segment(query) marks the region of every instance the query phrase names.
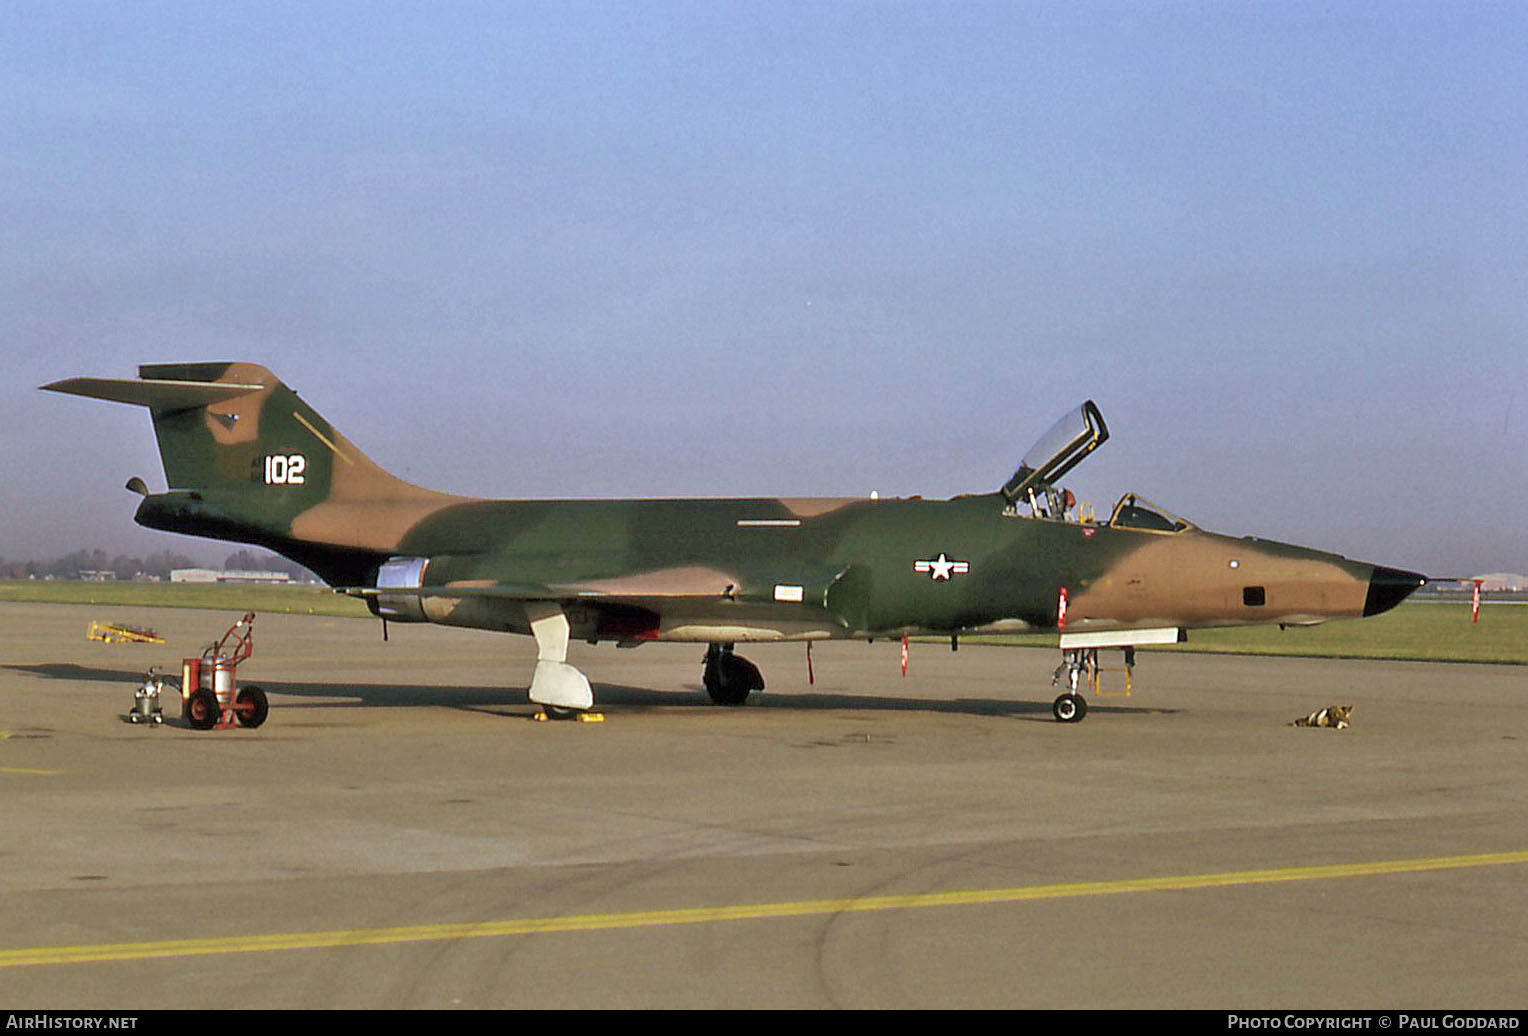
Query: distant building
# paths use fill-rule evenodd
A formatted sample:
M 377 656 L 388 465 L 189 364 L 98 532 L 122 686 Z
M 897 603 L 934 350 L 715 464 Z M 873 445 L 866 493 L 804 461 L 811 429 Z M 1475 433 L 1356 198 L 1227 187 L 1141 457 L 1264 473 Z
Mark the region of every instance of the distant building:
M 171 571 L 171 582 L 180 583 L 247 583 L 284 584 L 292 582 L 290 575 L 284 572 L 198 569 L 176 569 Z

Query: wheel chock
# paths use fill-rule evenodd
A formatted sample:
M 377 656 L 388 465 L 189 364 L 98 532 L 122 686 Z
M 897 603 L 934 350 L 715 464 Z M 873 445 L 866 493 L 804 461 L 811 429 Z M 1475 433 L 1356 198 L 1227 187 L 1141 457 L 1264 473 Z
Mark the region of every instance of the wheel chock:
M 543 709 L 533 715 L 532 719 L 538 722 L 567 721 L 573 721 L 583 723 L 604 723 L 604 717 L 602 713 L 589 711 L 577 711 L 566 714 L 555 714 Z

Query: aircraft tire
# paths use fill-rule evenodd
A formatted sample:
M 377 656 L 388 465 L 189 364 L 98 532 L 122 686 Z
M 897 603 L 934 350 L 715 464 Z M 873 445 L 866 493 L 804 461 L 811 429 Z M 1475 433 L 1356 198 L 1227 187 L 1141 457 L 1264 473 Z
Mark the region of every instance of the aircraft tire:
M 708 694 L 715 704 L 731 707 L 744 705 L 752 690 L 762 690 L 764 686 L 762 675 L 756 666 L 747 659 L 727 651 L 714 660 L 707 663 L 703 681 Z
M 1060 696 L 1053 702 L 1053 714 L 1058 722 L 1071 723 L 1080 722 L 1087 714 L 1087 700 L 1078 695 L 1068 693 Z
M 185 710 L 185 717 L 192 728 L 199 730 L 210 730 L 216 725 L 220 717 L 220 709 L 216 698 L 212 691 L 204 689 L 198 689 L 191 694 L 186 703 Z
M 714 676 L 708 672 L 704 681 L 706 690 L 713 703 L 721 706 L 734 707 L 744 705 L 750 693 L 749 688 L 719 675 Z
M 236 698 L 236 718 L 239 725 L 252 729 L 261 726 L 266 720 L 269 710 L 268 698 L 262 689 L 254 686 L 241 689 Z

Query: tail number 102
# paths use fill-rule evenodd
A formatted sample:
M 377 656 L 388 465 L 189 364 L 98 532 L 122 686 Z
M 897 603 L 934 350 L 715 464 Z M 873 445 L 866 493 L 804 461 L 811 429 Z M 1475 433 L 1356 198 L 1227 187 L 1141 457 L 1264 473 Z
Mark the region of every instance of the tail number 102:
M 299 454 L 289 455 L 267 455 L 264 459 L 264 483 L 268 485 L 300 485 L 305 484 L 306 456 Z

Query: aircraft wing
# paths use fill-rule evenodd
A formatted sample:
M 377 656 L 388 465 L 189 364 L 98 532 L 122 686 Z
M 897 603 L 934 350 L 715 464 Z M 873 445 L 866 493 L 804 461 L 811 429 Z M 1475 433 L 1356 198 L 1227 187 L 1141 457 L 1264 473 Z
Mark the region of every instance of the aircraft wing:
M 359 597 L 395 596 L 493 599 L 511 601 L 606 600 L 625 603 L 682 599 L 723 599 L 742 583 L 737 575 L 700 566 L 689 566 L 627 575 L 552 583 L 466 579 L 427 584 L 422 578 L 424 559 L 397 558 L 382 567 L 376 587 L 337 587 L 337 592 Z
M 377 614 L 402 620 L 422 613 L 426 599 L 480 601 L 486 606 L 547 603 L 567 606 L 580 605 L 600 613 L 628 615 L 638 610 L 655 618 L 661 615 L 715 616 L 743 604 L 802 619 L 811 614 L 833 626 L 856 627 L 862 624 L 868 588 L 865 576 L 853 567 L 795 566 L 789 574 L 755 573 L 750 580 L 702 565 L 558 582 L 504 581 L 470 579 L 430 582 L 417 577 L 423 574 L 422 559 L 396 559 L 383 567 L 376 586 L 335 588 L 337 592 L 367 600 Z
M 508 601 L 601 601 L 638 605 L 680 600 L 709 600 L 754 599 L 799 602 L 822 598 L 844 572 L 836 571 L 827 578 L 786 583 L 767 581 L 763 588 L 745 590 L 738 579 L 707 580 L 702 586 L 691 580 L 669 582 L 637 576 L 624 579 L 561 583 L 519 583 L 468 581 L 429 585 L 336 587 L 335 592 L 359 598 L 400 597 L 480 598 Z
M 466 598 L 482 598 L 524 601 L 555 601 L 583 595 L 576 591 L 545 585 L 524 585 L 501 584 L 466 586 L 445 584 L 434 586 L 386 587 L 334 587 L 336 593 L 364 599 L 384 596 Z

